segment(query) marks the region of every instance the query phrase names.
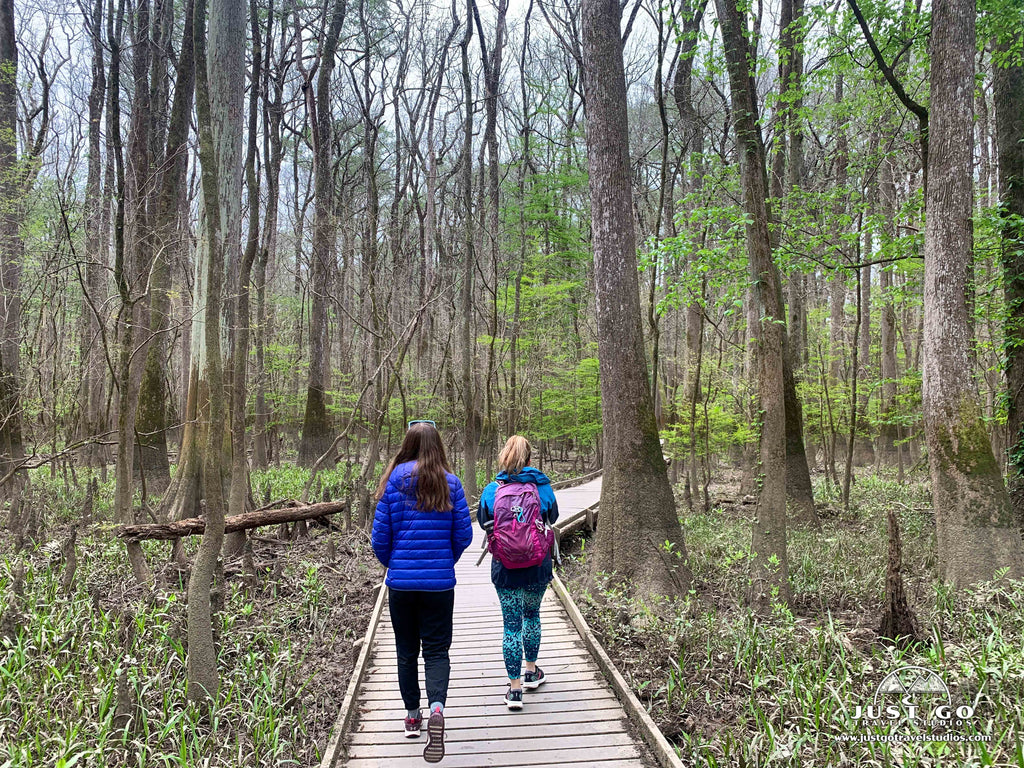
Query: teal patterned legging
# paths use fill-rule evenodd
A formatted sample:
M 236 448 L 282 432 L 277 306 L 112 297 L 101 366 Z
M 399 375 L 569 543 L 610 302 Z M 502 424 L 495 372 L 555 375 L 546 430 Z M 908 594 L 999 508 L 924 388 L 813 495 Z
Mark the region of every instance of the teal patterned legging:
M 547 584 L 522 588 L 497 588 L 503 616 L 504 630 L 502 649 L 507 673 L 510 679 L 518 679 L 521 675 L 523 658 L 532 663 L 537 661 L 541 638 L 540 606 Z

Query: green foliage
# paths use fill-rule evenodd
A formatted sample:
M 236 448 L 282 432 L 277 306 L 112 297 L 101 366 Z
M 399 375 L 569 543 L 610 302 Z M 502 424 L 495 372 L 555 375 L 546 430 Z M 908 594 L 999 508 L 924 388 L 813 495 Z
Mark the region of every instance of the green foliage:
M 287 599 L 273 599 L 278 586 L 268 583 L 266 599 L 255 597 L 229 582 L 224 611 L 216 619 L 222 687 L 220 698 L 209 716 L 185 704 L 185 604 L 181 593 L 158 591 L 150 597 L 123 587 L 123 545 L 109 536 L 79 538 L 77 582 L 70 596 L 62 593 L 60 563 L 46 551 L 0 555 L 0 612 L 9 631 L 0 636 L 0 765 L 33 767 L 65 765 L 262 766 L 315 764 L 334 713 L 319 706 L 323 693 L 316 679 L 326 651 L 347 649 L 356 636 L 348 622 L 338 622 L 336 606 L 362 606 L 355 591 L 340 591 L 338 578 L 299 558 L 285 557 Z M 371 557 L 362 537 L 350 537 L 344 545 L 354 553 L 350 570 L 361 586 L 369 578 Z M 123 677 L 135 719 L 129 731 L 116 726 L 118 679 Z M 13 589 L 19 563 L 26 566 L 20 597 Z M 309 654 L 316 648 L 317 662 Z
M 580 587 L 584 612 L 654 718 L 687 763 L 712 766 L 759 765 L 897 765 L 919 768 L 936 765 L 1015 765 L 1019 751 L 1017 734 L 1024 722 L 1016 704 L 1024 693 L 1024 681 L 1012 671 L 1024 662 L 1023 583 L 1001 580 L 970 590 L 951 591 L 937 586 L 933 550 L 934 520 L 928 505 L 931 496 L 924 482 L 897 483 L 887 478 L 863 477 L 854 486 L 851 516 L 826 520 L 823 531 L 794 531 L 790 538 L 790 573 L 795 597 L 791 607 L 779 605 L 766 617 L 744 607 L 751 523 L 733 510 L 714 509 L 704 514 L 689 514 L 684 522 L 694 587 L 680 602 L 653 609 L 602 578 L 589 592 Z M 949 687 L 955 703 L 974 705 L 977 715 L 955 728 L 961 733 L 991 735 L 991 742 L 858 743 L 841 740 L 848 735 L 927 734 L 921 724 L 883 721 L 873 725 L 853 719 L 855 706 L 872 704 L 875 690 L 886 673 L 905 665 L 919 665 L 936 671 Z M 907 648 L 875 641 L 879 605 L 884 588 L 887 557 L 886 514 L 894 506 L 900 519 L 908 594 L 931 642 Z
M 310 478 L 311 469 L 283 463 L 280 467 L 271 467 L 266 470 L 254 470 L 249 474 L 253 497 L 266 503 L 283 499 L 299 500 Z M 326 468 L 319 471 L 311 492 L 309 501 L 313 503 L 323 501 L 337 501 L 354 495 L 356 482 L 362 466 L 343 462 L 332 468 Z M 376 479 L 379 473 L 371 475 Z

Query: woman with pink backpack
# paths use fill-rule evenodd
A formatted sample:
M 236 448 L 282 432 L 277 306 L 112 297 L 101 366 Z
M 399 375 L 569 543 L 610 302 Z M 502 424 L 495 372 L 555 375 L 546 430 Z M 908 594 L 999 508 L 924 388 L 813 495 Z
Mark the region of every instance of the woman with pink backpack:
M 545 682 L 545 673 L 537 664 L 541 639 L 540 604 L 546 589 L 552 578 L 552 533 L 550 527 L 558 518 L 557 502 L 549 480 L 541 471 L 528 466 L 532 452 L 528 442 L 523 436 L 515 435 L 508 439 L 498 457 L 498 477 L 483 490 L 477 515 L 479 523 L 488 535 L 488 545 L 492 554 L 491 577 L 500 601 L 504 626 L 502 650 L 510 685 L 503 698 L 508 710 L 521 710 L 523 706 L 523 691 L 537 688 Z

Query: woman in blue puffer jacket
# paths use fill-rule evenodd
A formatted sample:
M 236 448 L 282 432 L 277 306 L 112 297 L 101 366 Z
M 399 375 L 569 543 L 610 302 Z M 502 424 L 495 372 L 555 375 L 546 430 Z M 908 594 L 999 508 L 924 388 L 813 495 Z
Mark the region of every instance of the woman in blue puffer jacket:
M 455 564 L 473 539 L 470 516 L 461 481 L 451 473 L 445 450 L 434 421 L 411 422 L 400 449 L 385 470 L 376 494 L 378 499 L 372 533 L 372 545 L 376 556 L 386 568 L 390 615 L 395 635 L 399 686 L 407 714 L 404 725 L 406 738 L 419 737 L 422 724 L 417 660 L 422 646 L 427 698 L 429 703 L 428 740 L 423 757 L 429 762 L 438 762 L 444 755 L 444 708 L 450 675 L 449 651 L 452 639 L 455 575 Z

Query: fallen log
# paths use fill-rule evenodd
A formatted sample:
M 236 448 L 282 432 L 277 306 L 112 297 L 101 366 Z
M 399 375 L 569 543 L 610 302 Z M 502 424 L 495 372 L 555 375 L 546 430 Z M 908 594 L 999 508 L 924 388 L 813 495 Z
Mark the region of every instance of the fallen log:
M 225 534 L 264 526 L 301 521 L 336 514 L 344 511 L 349 505 L 348 501 L 342 502 L 325 502 L 307 505 L 255 511 L 229 517 L 225 521 Z M 205 532 L 205 520 L 201 518 L 189 518 L 182 520 L 165 523 L 132 525 L 119 527 L 116 534 L 118 538 L 133 541 L 148 539 L 165 540 L 174 540 L 185 536 L 200 535 Z

